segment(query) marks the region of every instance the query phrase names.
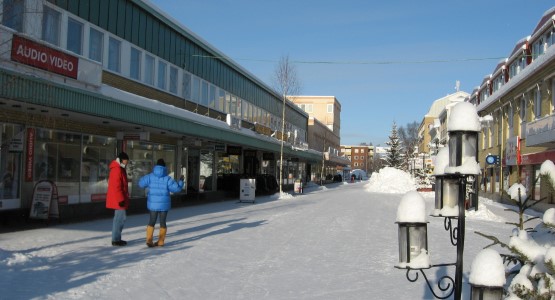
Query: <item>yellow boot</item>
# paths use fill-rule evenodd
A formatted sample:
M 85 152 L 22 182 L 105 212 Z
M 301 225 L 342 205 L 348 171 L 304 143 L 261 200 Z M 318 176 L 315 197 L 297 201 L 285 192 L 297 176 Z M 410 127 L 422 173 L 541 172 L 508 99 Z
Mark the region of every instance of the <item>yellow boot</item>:
M 167 228 L 161 227 L 159 233 L 159 238 L 157 242 L 156 241 L 156 246 L 162 246 L 164 245 L 165 235 L 166 237 Z
M 149 225 L 148 227 L 147 225 L 146 236 L 146 245 L 149 247 L 154 247 L 153 239 L 154 227 Z

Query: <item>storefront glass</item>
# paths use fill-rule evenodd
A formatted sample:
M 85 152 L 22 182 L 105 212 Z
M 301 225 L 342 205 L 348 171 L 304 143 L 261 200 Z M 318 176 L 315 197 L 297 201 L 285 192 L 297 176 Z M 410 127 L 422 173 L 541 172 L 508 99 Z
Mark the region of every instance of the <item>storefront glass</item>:
M 92 201 L 100 201 L 105 199 L 105 194 L 107 191 L 107 181 L 109 170 L 109 165 L 114 158 L 116 143 L 115 139 L 110 137 L 89 135 L 83 135 L 83 155 L 81 167 L 81 199 L 84 200 L 89 199 Z
M 2 180 L 0 183 L 0 199 L 19 199 L 19 184 L 21 176 L 21 158 L 23 151 L 23 145 L 24 133 L 23 126 L 8 124 L 2 124 L 1 127 L 0 143 L 1 147 L 0 158 L 0 174 L 2 174 Z
M 200 174 L 199 187 L 199 191 L 204 192 L 213 190 L 213 184 L 214 186 L 213 178 L 214 152 L 206 150 L 200 150 Z
M 146 197 L 146 190 L 139 187 L 139 181 L 141 177 L 151 172 L 158 159 L 164 159 L 169 176 L 173 177 L 175 180 L 175 146 L 171 145 L 164 145 L 141 141 L 126 141 L 126 145 L 125 149 L 130 159 L 130 162 L 127 169 L 127 173 L 130 184 L 129 190 L 131 197 Z

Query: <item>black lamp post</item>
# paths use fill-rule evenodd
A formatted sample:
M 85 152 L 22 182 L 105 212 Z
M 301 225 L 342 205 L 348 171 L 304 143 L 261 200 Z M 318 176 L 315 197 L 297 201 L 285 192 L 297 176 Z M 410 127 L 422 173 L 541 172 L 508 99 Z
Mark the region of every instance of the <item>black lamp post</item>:
M 480 123 L 474 106 L 466 101 L 453 106 L 448 126 L 449 137 L 448 152 L 448 163 L 443 174 L 436 175 L 435 205 L 436 213 L 432 215 L 443 217 L 445 230 L 449 231 L 452 245 L 457 247 L 457 259 L 455 263 L 451 263 L 430 265 L 430 268 L 436 267 L 455 266 L 455 279 L 447 275 L 440 278 L 437 285 L 442 294 L 437 294 L 428 280 L 422 268 L 407 268 L 406 278 L 413 283 L 418 279 L 418 273 L 414 276 L 410 277 L 410 271 L 418 271 L 423 275 L 430 290 L 437 299 L 445 299 L 453 295 L 455 299 L 460 300 L 462 295 L 462 281 L 464 241 L 465 233 L 465 209 L 467 200 L 473 193 L 477 195 L 477 191 L 472 189 L 480 170 L 477 160 L 478 148 L 478 133 L 480 129 Z M 453 228 L 452 221 L 457 219 L 457 225 Z M 401 227 L 399 227 L 400 243 L 401 247 Z M 475 114 L 475 121 L 471 118 Z

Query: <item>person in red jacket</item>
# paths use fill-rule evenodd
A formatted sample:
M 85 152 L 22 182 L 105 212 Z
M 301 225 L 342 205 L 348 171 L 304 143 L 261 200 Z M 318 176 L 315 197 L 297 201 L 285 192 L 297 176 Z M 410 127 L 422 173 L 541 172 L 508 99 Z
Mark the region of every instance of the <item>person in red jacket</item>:
M 128 180 L 127 178 L 126 167 L 129 161 L 129 157 L 125 152 L 121 152 L 115 160 L 110 163 L 109 169 L 110 169 L 106 202 L 106 207 L 110 209 L 114 209 L 114 216 L 112 230 L 112 246 L 123 246 L 127 245 L 127 242 L 121 239 L 121 235 L 126 218 L 126 210 L 129 205 Z

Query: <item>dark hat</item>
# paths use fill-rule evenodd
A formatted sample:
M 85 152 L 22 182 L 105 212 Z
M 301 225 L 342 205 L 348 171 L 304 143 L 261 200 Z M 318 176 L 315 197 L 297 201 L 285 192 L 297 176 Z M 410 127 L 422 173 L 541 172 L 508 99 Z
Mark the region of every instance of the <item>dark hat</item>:
M 164 159 L 160 158 L 161 159 L 158 159 L 156 164 L 160 166 L 161 166 L 165 167 L 166 165 Z
M 127 160 L 129 160 L 129 156 L 124 152 L 122 152 L 118 154 L 118 159 L 119 157 L 120 161 Z

